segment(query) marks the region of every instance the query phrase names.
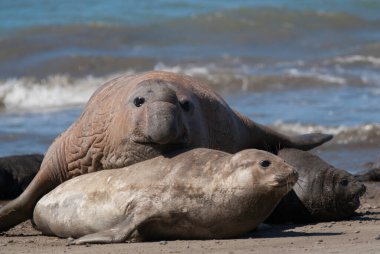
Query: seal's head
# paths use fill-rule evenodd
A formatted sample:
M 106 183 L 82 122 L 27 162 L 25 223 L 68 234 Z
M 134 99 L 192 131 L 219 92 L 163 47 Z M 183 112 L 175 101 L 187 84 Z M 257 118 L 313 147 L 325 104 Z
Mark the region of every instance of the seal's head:
M 353 175 L 343 170 L 330 166 L 327 168 L 323 169 L 315 176 L 316 180 L 312 182 L 309 186 L 305 187 L 309 194 L 306 200 L 306 206 L 312 215 L 312 216 L 320 219 L 321 220 L 332 220 L 343 219 L 351 216 L 360 205 L 360 197 L 366 192 L 366 187 L 355 179 Z
M 182 148 L 191 147 L 207 147 L 209 142 L 206 121 L 198 121 L 203 118 L 199 97 L 191 87 L 197 87 L 197 81 L 187 76 L 163 72 L 148 72 L 148 73 L 132 76 L 124 76 L 111 81 L 95 93 L 89 104 L 93 101 L 98 108 L 113 108 L 107 113 L 110 123 L 106 126 L 113 129 L 108 129 L 107 144 L 112 150 L 105 150 L 111 155 L 104 160 L 104 168 L 115 168 L 122 167 Z M 98 105 L 104 101 L 108 102 L 106 106 Z
M 360 183 L 348 172 L 337 168 L 327 163 L 317 156 L 313 154 L 295 149 L 284 149 L 280 151 L 279 156 L 284 159 L 290 164 L 296 168 L 299 173 L 299 179 L 298 183 L 294 188 L 295 193 L 305 209 L 307 221 L 325 221 L 343 219 L 351 215 L 360 206 L 360 202 L 359 198 L 364 194 L 366 189 L 364 185 Z
M 247 214 L 239 216 L 248 220 L 253 218 L 257 224 L 263 222 L 271 213 L 280 201 L 292 188 L 297 181 L 298 177 L 297 171 L 283 160 L 277 156 L 265 151 L 250 149 L 247 149 L 232 155 L 229 166 L 233 171 L 230 185 L 235 187 L 234 195 L 237 203 L 246 204 L 246 208 Z M 242 193 L 236 190 L 244 190 Z M 242 205 L 235 205 L 237 207 Z
M 298 173 L 293 166 L 289 165 L 281 158 L 275 155 L 265 151 L 252 149 L 247 149 L 233 155 L 230 162 L 230 166 L 233 168 L 241 169 L 243 168 L 250 172 L 251 172 L 253 184 L 262 192 L 271 192 L 275 190 L 284 195 L 292 189 L 298 178 Z M 243 180 L 243 173 L 241 177 Z
M 197 120 L 200 113 L 200 106 L 196 97 L 192 92 L 184 88 L 181 83 L 175 80 L 157 79 L 149 79 L 138 83 L 134 92 L 129 95 L 128 102 L 128 106 L 134 113 L 133 118 L 134 126 L 132 140 L 137 143 L 157 145 L 176 144 L 180 144 L 185 146 L 196 146 L 191 143 L 195 141 L 194 135 L 204 135 L 199 132 L 203 129 L 199 126 L 201 123 Z
M 337 179 L 335 185 L 336 191 L 339 198 L 337 204 L 338 212 L 342 214 L 342 217 L 347 217 L 353 213 L 360 205 L 360 198 L 366 191 L 365 185 L 356 180 L 354 176 L 350 174 L 343 170 L 337 170 Z

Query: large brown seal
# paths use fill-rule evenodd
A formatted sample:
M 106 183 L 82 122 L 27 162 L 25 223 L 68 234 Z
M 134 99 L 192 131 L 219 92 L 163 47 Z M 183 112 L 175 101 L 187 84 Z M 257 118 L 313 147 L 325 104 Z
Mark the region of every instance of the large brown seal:
M 294 222 L 298 223 L 313 222 L 329 221 L 346 219 L 353 215 L 355 211 L 360 205 L 360 197 L 365 193 L 366 187 L 355 179 L 353 175 L 344 170 L 336 168 L 327 163 L 317 156 L 307 152 L 294 149 L 283 149 L 277 154 L 288 163 L 296 168 L 299 174 L 299 180 L 292 190 L 284 197 L 268 219 L 267 222 L 279 223 L 284 222 Z
M 25 220 L 31 218 L 34 206 L 41 197 L 59 184 L 73 177 L 100 170 L 107 169 L 121 168 L 183 147 L 203 147 L 226 151 L 232 153 L 248 148 L 261 149 L 274 152 L 283 147 L 293 147 L 304 150 L 310 149 L 330 140 L 333 136 L 321 134 L 311 134 L 291 138 L 278 133 L 264 126 L 257 124 L 231 109 L 221 97 L 204 84 L 188 76 L 165 72 L 149 72 L 136 75 L 118 77 L 106 83 L 96 91 L 87 104 L 80 118 L 55 140 L 47 151 L 39 172 L 23 194 L 0 210 L 0 231 L 4 231 Z
M 33 218 L 35 224 L 44 234 L 79 238 L 71 242 L 76 244 L 91 243 L 110 243 L 123 242 L 136 237 L 140 240 L 179 239 L 212 239 L 238 237 L 252 230 L 267 217 L 279 201 L 292 187 L 297 180 L 297 172 L 282 159 L 265 151 L 250 149 L 242 151 L 233 155 L 215 150 L 198 148 L 173 156 L 160 156 L 125 168 L 98 172 L 72 179 L 62 184 L 46 195 L 37 203 Z

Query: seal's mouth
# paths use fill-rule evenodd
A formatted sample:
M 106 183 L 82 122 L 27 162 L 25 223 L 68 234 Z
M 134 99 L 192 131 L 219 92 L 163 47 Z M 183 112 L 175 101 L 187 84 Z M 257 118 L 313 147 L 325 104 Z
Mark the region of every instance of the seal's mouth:
M 351 209 L 357 209 L 360 205 L 360 197 L 363 196 L 366 191 L 366 187 L 363 185 L 361 185 L 360 188 L 358 188 L 356 192 L 353 193 L 351 197 L 350 197 L 346 203 L 342 204 L 342 207 L 346 207 L 346 209 L 350 208 Z
M 352 200 L 348 202 L 348 206 L 349 205 L 352 207 L 359 207 L 360 205 L 360 195 L 356 195 L 351 199 Z
M 359 207 L 360 205 L 360 197 L 364 195 L 366 191 L 366 188 L 363 184 L 358 191 L 353 195 L 348 203 L 351 207 Z
M 274 180 L 275 180 L 275 185 L 274 183 L 273 187 L 283 189 L 281 188 L 286 188 L 288 191 L 292 189 L 295 184 L 297 183 L 298 177 L 298 172 L 294 170 L 294 171 L 286 176 L 281 174 L 277 175 Z
M 163 152 L 171 152 L 180 148 L 186 148 L 190 147 L 190 140 L 187 131 L 183 131 L 183 133 L 180 137 L 170 141 L 170 142 L 164 144 L 156 142 L 150 136 L 138 135 L 134 135 L 131 139 L 132 142 L 143 146 L 148 146 L 154 148 L 155 150 L 159 150 Z
M 297 180 L 297 178 L 291 177 L 288 178 L 279 180 L 277 180 L 275 185 L 273 186 L 276 188 L 281 188 L 279 189 L 286 188 L 288 190 L 292 189 L 295 184 L 296 184 Z

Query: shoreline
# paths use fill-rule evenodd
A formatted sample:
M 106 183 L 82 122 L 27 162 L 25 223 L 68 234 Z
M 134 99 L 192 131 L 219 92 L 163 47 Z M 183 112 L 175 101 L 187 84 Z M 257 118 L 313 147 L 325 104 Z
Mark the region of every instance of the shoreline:
M 154 242 L 99 245 L 94 244 L 81 246 L 66 246 L 66 240 L 55 237 L 42 236 L 39 232 L 33 229 L 30 221 L 21 224 L 0 236 L 0 253 L 82 253 L 114 253 L 118 252 L 131 253 L 235 253 L 273 253 L 281 251 L 288 251 L 292 253 L 366 253 L 378 253 L 380 249 L 380 240 L 378 240 L 380 233 L 380 183 L 366 183 L 367 191 L 361 199 L 361 205 L 356 214 L 349 220 L 307 224 L 295 224 L 291 223 L 276 225 L 261 224 L 258 230 L 251 232 L 248 236 L 238 239 L 218 240 L 164 241 Z

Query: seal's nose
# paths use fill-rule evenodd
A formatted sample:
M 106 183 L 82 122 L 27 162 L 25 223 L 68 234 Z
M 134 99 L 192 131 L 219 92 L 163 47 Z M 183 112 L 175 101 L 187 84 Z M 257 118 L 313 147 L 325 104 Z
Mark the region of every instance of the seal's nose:
M 172 142 L 177 139 L 180 135 L 181 125 L 180 117 L 176 106 L 170 103 L 164 102 L 155 102 L 150 109 L 148 115 L 147 120 L 148 124 L 147 128 L 148 130 L 147 134 L 150 138 L 152 142 L 160 144 L 167 144 Z

